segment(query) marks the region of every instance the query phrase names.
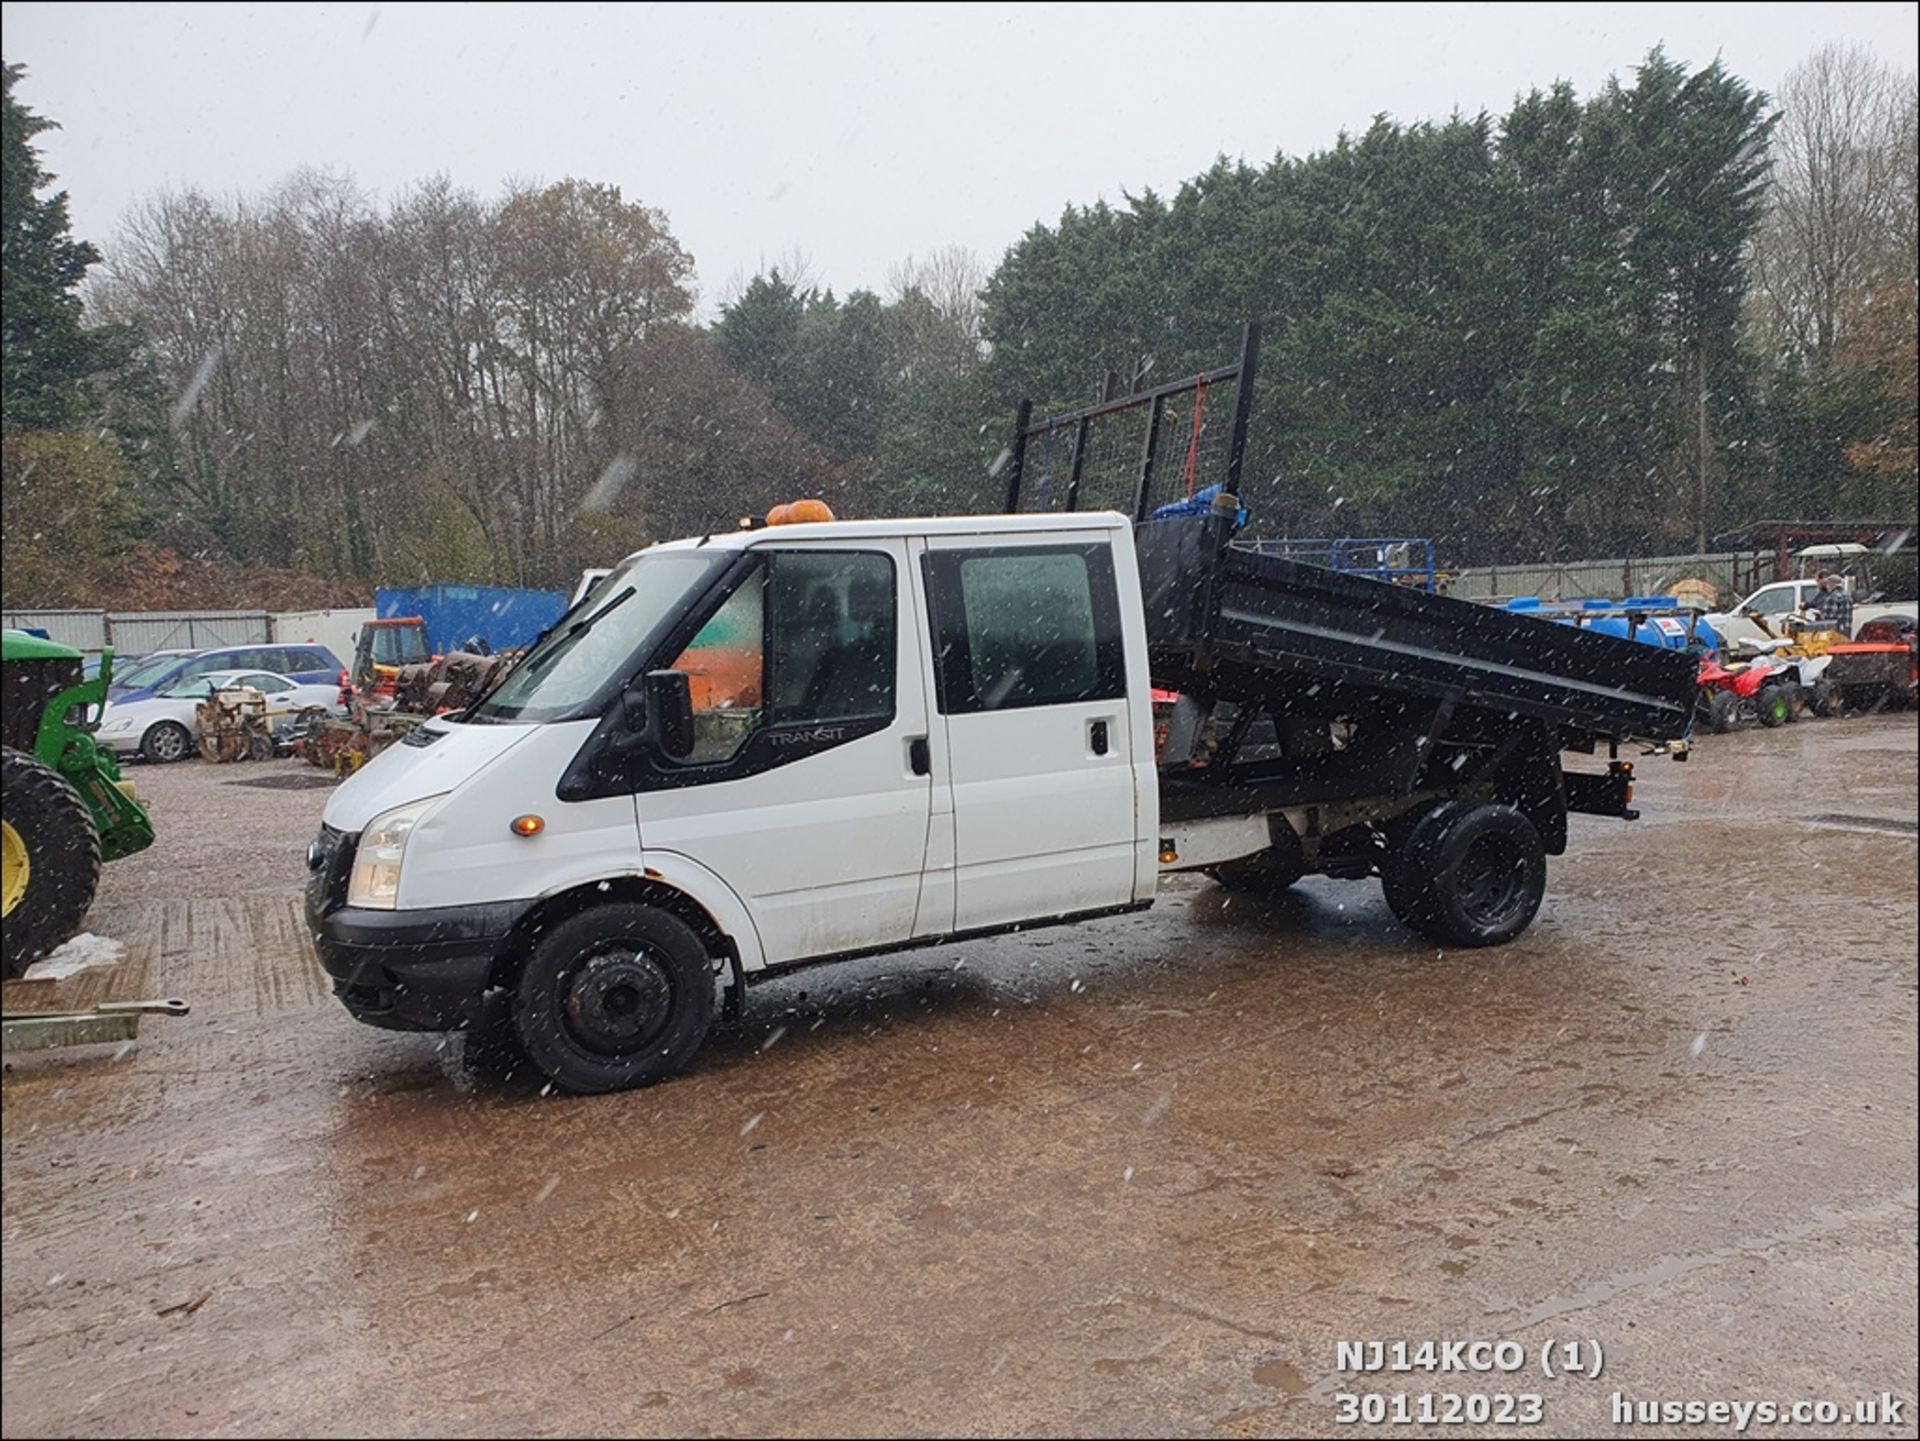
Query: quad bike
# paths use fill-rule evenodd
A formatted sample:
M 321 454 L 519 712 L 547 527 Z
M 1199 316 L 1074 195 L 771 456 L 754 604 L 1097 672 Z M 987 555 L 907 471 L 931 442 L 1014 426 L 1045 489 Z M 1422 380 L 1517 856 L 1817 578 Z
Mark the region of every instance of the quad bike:
M 1795 665 L 1767 656 L 1728 665 L 1712 654 L 1702 660 L 1698 678 L 1698 713 L 1700 722 L 1716 733 L 1724 733 L 1754 721 L 1771 728 L 1797 721 L 1802 702 L 1800 681 Z

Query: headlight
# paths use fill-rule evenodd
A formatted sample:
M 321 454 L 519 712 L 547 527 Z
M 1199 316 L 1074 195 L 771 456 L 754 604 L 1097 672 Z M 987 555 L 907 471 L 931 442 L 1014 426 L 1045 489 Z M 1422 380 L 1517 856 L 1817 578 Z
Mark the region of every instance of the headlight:
M 122 717 L 106 721 L 101 728 L 102 734 L 119 734 L 130 730 L 134 724 L 133 718 Z
M 377 817 L 367 826 L 360 839 L 351 874 L 347 903 L 351 907 L 394 909 L 406 843 L 411 832 L 421 818 L 440 797 L 436 796 L 392 810 Z

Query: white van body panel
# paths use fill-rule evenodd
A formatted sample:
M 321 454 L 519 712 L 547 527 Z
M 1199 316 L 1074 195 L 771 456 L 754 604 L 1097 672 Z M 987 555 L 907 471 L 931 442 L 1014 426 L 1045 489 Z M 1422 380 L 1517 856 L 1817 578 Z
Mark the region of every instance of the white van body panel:
M 533 737 L 537 727 L 508 725 L 456 725 L 440 717 L 427 721 L 422 729 L 438 732 L 442 737 L 429 746 L 391 745 L 358 770 L 329 797 L 322 820 L 335 829 L 356 834 L 380 814 L 423 798 L 445 793 L 466 784 L 509 751 Z
M 555 786 L 596 725 L 593 719 L 540 725 L 451 727 L 453 734 L 416 754 L 428 759 L 466 733 L 500 730 L 520 732 L 525 738 L 482 767 L 429 811 L 409 837 L 397 898 L 398 909 L 434 908 L 486 901 L 530 899 L 595 880 L 641 873 L 642 864 L 634 801 L 630 795 L 564 803 L 556 799 Z M 545 824 L 537 835 L 522 838 L 509 827 L 521 815 L 538 815 Z M 381 758 L 411 748 L 394 745 Z
M 681 893 L 701 906 L 734 945 L 744 972 L 764 970 L 768 964 L 753 919 L 741 897 L 718 874 L 690 857 L 659 849 L 643 849 L 644 877 Z

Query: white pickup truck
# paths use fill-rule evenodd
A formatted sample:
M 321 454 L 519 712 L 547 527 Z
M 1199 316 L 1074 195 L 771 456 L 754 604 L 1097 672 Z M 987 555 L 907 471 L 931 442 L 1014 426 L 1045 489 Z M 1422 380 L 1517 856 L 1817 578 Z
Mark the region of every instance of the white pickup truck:
M 1767 642 L 1787 634 L 1794 619 L 1806 617 L 1819 590 L 1817 577 L 1774 582 L 1759 588 L 1726 611 L 1708 614 L 1701 619 L 1729 648 L 1744 644 L 1763 648 Z M 1913 601 L 1856 605 L 1853 614 L 1853 632 L 1873 619 L 1901 615 L 1914 620 L 1918 609 Z M 1851 594 L 1855 589 L 1852 577 L 1843 575 L 1843 583 Z
M 1396 915 L 1446 945 L 1499 944 L 1527 927 L 1542 898 L 1546 856 L 1564 850 L 1569 809 L 1631 818 L 1631 761 L 1593 772 L 1562 771 L 1561 750 L 1683 738 L 1693 706 L 1691 658 L 1232 548 L 1225 514 L 1135 525 L 1114 512 L 800 524 L 659 545 L 626 559 L 471 709 L 431 720 L 355 774 L 331 798 L 308 858 L 307 915 L 319 956 L 348 1010 L 374 1026 L 442 1031 L 474 1024 L 489 994 L 506 1001 L 520 1046 L 559 1086 L 587 1093 L 658 1081 L 690 1061 L 718 1008 L 738 1009 L 748 981 L 805 963 L 1147 907 L 1164 872 L 1203 868 L 1228 884 L 1272 889 L 1311 871 L 1356 879 L 1381 874 Z M 1181 690 L 1164 742 L 1156 742 L 1155 685 Z

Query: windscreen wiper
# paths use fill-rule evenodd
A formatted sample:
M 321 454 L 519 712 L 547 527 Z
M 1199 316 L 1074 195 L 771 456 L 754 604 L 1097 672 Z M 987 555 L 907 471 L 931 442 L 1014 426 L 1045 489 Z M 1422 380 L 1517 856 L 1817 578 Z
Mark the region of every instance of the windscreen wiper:
M 635 592 L 634 587 L 628 586 L 592 615 L 575 622 L 564 631 L 545 652 L 522 664 L 529 674 L 543 667 L 564 649 L 568 642 L 587 632 L 605 616 L 627 601 Z M 503 670 L 495 679 L 457 718 L 463 722 L 471 720 L 479 707 L 491 698 L 510 676 L 521 670 L 523 666 L 513 666 Z

